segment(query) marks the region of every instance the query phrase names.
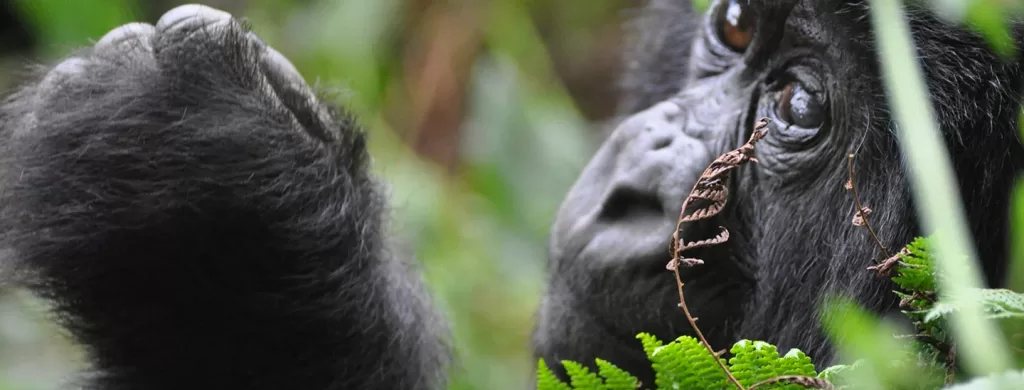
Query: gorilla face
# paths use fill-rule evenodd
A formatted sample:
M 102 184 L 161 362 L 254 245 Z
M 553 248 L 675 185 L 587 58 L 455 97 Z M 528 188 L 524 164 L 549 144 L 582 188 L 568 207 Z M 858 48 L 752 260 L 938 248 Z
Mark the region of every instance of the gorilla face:
M 729 205 L 716 220 L 684 224 L 683 238 L 688 241 L 713 237 L 723 225 L 731 231 L 730 241 L 719 247 L 691 253 L 706 263 L 683 271 L 687 300 L 702 330 L 715 348 L 726 348 L 739 338 L 760 339 L 803 350 L 820 363 L 827 363 L 832 351 L 820 329 L 817 310 L 825 293 L 846 294 L 877 312 L 895 307 L 888 283 L 864 270 L 882 256 L 864 231 L 850 224 L 855 202 L 844 186 L 849 175 L 847 157 L 856 153 L 857 184 L 863 201 L 876 211 L 871 220 L 885 246 L 896 249 L 920 233 L 877 65 L 866 5 L 847 1 L 715 1 L 703 16 L 695 13 L 686 2 L 653 0 L 638 22 L 624 80 L 626 117 L 591 160 L 564 201 L 552 230 L 550 280 L 535 336 L 536 353 L 551 363 L 565 358 L 588 363 L 597 356 L 642 375 L 650 371 L 634 335 L 646 331 L 666 340 L 692 333 L 680 310 L 671 273 L 665 271 L 672 235 L 683 201 L 700 174 L 715 157 L 744 144 L 758 118 L 771 118 L 767 137 L 756 146 L 759 163 L 746 165 L 732 176 Z M 1000 268 L 1005 245 L 1006 194 L 1021 156 L 1014 132 L 1018 88 L 996 94 L 980 85 L 980 80 L 996 79 L 1020 86 L 1020 67 L 999 62 L 976 36 L 943 24 L 921 9 L 909 11 L 922 57 L 935 59 L 924 65 L 963 187 L 985 188 L 984 192 L 964 192 L 974 230 L 990 232 L 978 240 L 990 276 Z M 995 152 L 984 158 L 977 150 Z

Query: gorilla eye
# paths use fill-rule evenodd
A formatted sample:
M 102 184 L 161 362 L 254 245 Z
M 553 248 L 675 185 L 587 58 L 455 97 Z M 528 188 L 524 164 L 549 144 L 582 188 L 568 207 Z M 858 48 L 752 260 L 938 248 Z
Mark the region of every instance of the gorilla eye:
M 807 90 L 802 83 L 796 82 L 789 82 L 779 95 L 776 116 L 789 124 L 794 125 L 807 129 L 813 129 L 821 126 L 824 120 L 824 103 L 820 95 Z
M 718 7 L 715 21 L 716 31 L 720 41 L 731 49 L 738 52 L 745 51 L 752 41 L 754 34 L 755 21 L 752 12 L 749 12 L 748 0 L 729 0 Z

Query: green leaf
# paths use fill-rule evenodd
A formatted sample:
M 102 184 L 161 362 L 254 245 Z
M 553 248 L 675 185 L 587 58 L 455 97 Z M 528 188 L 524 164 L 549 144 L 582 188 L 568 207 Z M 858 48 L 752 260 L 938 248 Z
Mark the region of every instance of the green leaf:
M 836 385 L 850 385 L 851 381 L 849 377 L 856 374 L 857 370 L 864 366 L 866 363 L 864 359 L 860 359 L 851 364 L 835 365 L 822 370 L 817 377 L 827 380 Z
M 720 388 L 727 385 L 727 378 L 712 356 L 696 338 L 689 336 L 681 336 L 669 344 L 656 348 L 648 355 L 655 373 L 655 383 L 659 389 L 703 389 Z
M 599 369 L 599 373 L 605 380 L 605 384 L 599 388 L 603 390 L 632 390 L 637 388 L 640 384 L 638 379 L 627 372 L 604 360 L 600 359 L 596 359 L 596 363 Z
M 1024 371 L 1009 371 L 1005 372 L 989 374 L 989 375 L 975 378 L 969 381 L 963 383 L 947 386 L 942 389 L 947 390 L 1003 390 L 1020 389 L 1023 382 L 1024 384 Z
M 596 373 L 592 373 L 589 369 L 582 365 L 573 361 L 563 360 L 562 363 L 566 370 L 566 371 L 570 378 L 570 385 L 575 389 L 599 390 L 604 383 L 603 382 Z
M 570 390 L 569 385 L 559 380 L 546 364 L 543 358 L 538 360 L 537 375 L 537 390 Z
M 816 372 L 813 364 L 808 356 L 798 349 L 792 349 L 784 356 L 779 355 L 777 349 L 774 345 L 761 341 L 741 340 L 733 345 L 730 352 L 734 355 L 729 361 L 730 370 L 740 383 L 748 387 L 755 383 L 783 375 L 815 376 Z M 783 389 L 798 390 L 804 387 L 791 384 L 772 384 L 759 388 L 770 389 Z
M 970 289 L 982 287 L 982 273 L 971 265 L 978 263 L 977 254 L 970 239 L 971 235 L 955 173 L 932 106 L 922 69 L 921 58 L 914 44 L 903 1 L 873 0 L 868 3 L 874 41 L 878 46 L 880 69 L 893 115 L 897 136 L 909 174 L 909 182 L 923 229 L 941 234 L 942 238 L 934 241 L 937 261 L 935 265 L 944 275 L 939 284 L 945 294 L 956 296 L 972 296 Z M 962 308 L 964 315 L 951 316 L 950 329 L 957 341 L 972 347 L 958 349 L 964 371 L 973 374 L 1005 371 L 1012 365 L 1010 352 L 1005 339 L 994 324 L 981 318 L 982 308 L 971 300 L 966 300 Z
M 1019 319 L 1024 318 L 1024 294 L 1019 293 L 1006 289 L 977 289 L 983 311 L 985 318 L 992 319 L 1014 318 Z M 945 317 L 959 310 L 963 300 L 953 298 L 936 303 L 924 318 L 925 322 L 930 322 L 940 318 Z
M 982 35 L 994 50 L 1000 55 L 1009 58 L 1016 54 L 1018 48 L 1016 42 L 1009 29 L 1009 21 L 1005 7 L 997 6 L 980 1 L 972 1 L 966 16 L 969 25 Z
M 929 256 L 929 252 L 930 244 L 928 239 L 922 237 L 918 237 L 904 248 L 910 253 L 899 253 L 901 260 L 896 269 L 896 274 L 892 279 L 901 289 L 907 292 L 930 292 L 935 291 L 936 287 L 934 272 L 933 262 Z

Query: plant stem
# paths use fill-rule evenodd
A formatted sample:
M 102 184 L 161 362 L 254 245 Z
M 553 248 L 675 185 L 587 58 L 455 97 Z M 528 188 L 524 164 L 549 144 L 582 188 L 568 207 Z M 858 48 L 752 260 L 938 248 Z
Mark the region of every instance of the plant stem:
M 890 256 L 885 246 L 881 243 L 869 222 L 868 215 L 863 211 L 865 210 L 862 204 L 856 184 L 854 176 L 854 168 L 853 164 L 854 158 L 854 154 L 849 154 L 848 158 L 849 180 L 851 187 L 858 210 L 858 212 L 864 220 L 864 224 L 873 240 L 887 260 Z
M 679 245 L 680 241 L 679 236 L 679 223 L 673 235 L 673 257 L 675 260 L 675 265 L 673 268 L 673 273 L 676 281 L 679 298 L 679 305 L 682 309 L 685 316 L 691 327 L 705 348 L 726 375 L 729 381 L 735 385 L 737 389 L 746 390 L 744 386 L 739 382 L 718 356 L 701 331 L 696 323 L 696 319 L 691 314 L 686 303 L 683 291 L 684 284 L 681 279 L 679 268 L 683 262 L 680 256 Z M 687 197 L 681 209 L 681 214 L 679 219 L 682 220 L 691 198 Z M 698 185 L 695 183 L 694 188 Z
M 1012 358 L 1003 335 L 993 322 L 988 321 L 983 314 L 978 293 L 983 285 L 977 254 L 972 241 L 957 179 L 929 97 L 921 63 L 904 10 L 905 1 L 883 0 L 871 0 L 869 9 L 874 35 L 879 51 L 881 69 L 896 126 L 898 140 L 905 157 L 914 200 L 921 219 L 922 228 L 943 236 L 935 242 L 936 269 L 946 276 L 938 281 L 939 289 L 959 302 L 960 310 L 951 317 L 952 333 L 958 344 L 970 346 L 959 350 L 965 372 L 976 375 L 1007 371 L 1013 367 Z
M 679 262 L 677 261 L 674 273 L 677 284 L 680 302 L 679 306 L 681 307 L 689 323 L 703 345 L 726 375 L 730 381 L 740 390 L 746 390 L 744 386 L 739 382 L 718 356 L 698 327 L 694 318 L 691 314 L 686 304 L 682 289 L 684 285 L 679 274 L 678 269 Z

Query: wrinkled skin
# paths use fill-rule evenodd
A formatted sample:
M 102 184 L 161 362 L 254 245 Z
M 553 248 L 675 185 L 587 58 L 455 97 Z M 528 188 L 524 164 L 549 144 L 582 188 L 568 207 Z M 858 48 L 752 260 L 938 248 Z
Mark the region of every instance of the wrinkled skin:
M 685 1 L 655 0 L 635 23 L 633 50 L 626 55 L 624 119 L 591 160 L 564 201 L 551 232 L 550 277 L 534 337 L 535 352 L 560 373 L 559 360 L 590 362 L 599 357 L 640 375 L 642 382 L 653 385 L 650 368 L 635 336 L 646 331 L 666 341 L 693 332 L 678 307 L 678 298 L 671 272 L 665 271 L 672 232 L 683 201 L 704 168 L 718 155 L 744 144 L 759 117 L 772 119 L 767 137 L 757 145 L 758 164 L 747 164 L 732 175 L 729 206 L 713 220 L 683 225 L 686 240 L 711 238 L 725 225 L 732 234 L 726 245 L 686 254 L 704 259 L 706 264 L 682 270 L 688 304 L 715 349 L 725 349 L 741 338 L 760 339 L 778 344 L 781 350 L 800 348 L 822 365 L 829 364 L 834 355 L 815 311 L 826 293 L 845 295 L 882 314 L 896 308 L 890 285 L 865 269 L 882 256 L 863 229 L 850 224 L 855 208 L 852 194 L 843 188 L 848 176 L 847 155 L 856 153 L 857 183 L 863 202 L 874 210 L 870 221 L 886 247 L 899 248 L 921 233 L 881 81 L 866 6 L 854 1 L 752 1 L 745 13 L 757 27 L 745 51 L 735 51 L 726 46 L 729 36 L 717 33 L 718 10 L 731 2 L 715 1 L 706 15 L 695 12 Z M 1015 128 L 1023 77 L 1020 63 L 997 60 L 978 36 L 943 24 L 921 9 L 913 9 L 910 17 L 937 111 L 956 168 L 975 241 L 990 283 L 999 283 L 1007 249 L 1007 196 L 1023 159 Z M 816 115 L 804 105 L 801 118 L 782 116 L 785 86 L 797 85 L 820 102 Z
M 60 321 L 87 350 L 92 366 L 75 384 L 88 389 L 443 389 L 450 360 L 448 331 L 430 301 L 415 265 L 393 256 L 384 233 L 385 201 L 369 171 L 364 135 L 353 119 L 320 102 L 287 60 L 222 11 L 188 5 L 168 12 L 155 25 L 133 24 L 114 29 L 92 47 L 70 56 L 11 93 L 0 107 L 0 231 L 3 274 L 53 302 Z M 768 136 L 757 145 L 758 164 L 742 167 L 731 176 L 729 206 L 714 220 L 686 225 L 684 238 L 707 238 L 724 225 L 732 234 L 727 244 L 691 253 L 707 263 L 683 271 L 688 301 L 711 343 L 720 349 L 743 337 L 802 349 L 824 365 L 833 354 L 814 311 L 824 293 L 848 294 L 879 313 L 895 308 L 889 285 L 864 269 L 881 256 L 863 231 L 850 224 L 854 201 L 844 189 L 847 154 L 857 153 L 858 186 L 884 244 L 895 249 L 920 233 L 878 72 L 865 6 L 853 1 L 755 1 L 740 14 L 755 34 L 732 31 L 726 48 L 720 38 L 718 4 L 706 15 L 696 14 L 686 0 L 653 0 L 633 23 L 623 82 L 623 121 L 596 154 L 566 198 L 552 229 L 549 284 L 538 317 L 533 349 L 548 361 L 606 359 L 654 383 L 635 334 L 648 331 L 665 340 L 692 332 L 679 311 L 671 274 L 665 270 L 670 238 L 683 199 L 700 173 L 718 155 L 742 144 L 759 116 L 773 119 Z M 989 281 L 996 284 L 1005 262 L 1007 193 L 1023 157 L 1015 129 L 1022 75 L 1019 63 L 998 61 L 977 36 L 939 23 L 918 9 L 910 13 L 939 118 L 958 172 L 972 229 Z

